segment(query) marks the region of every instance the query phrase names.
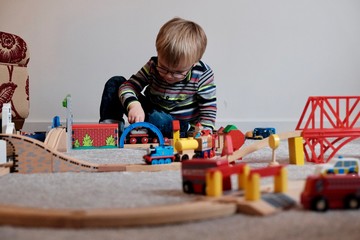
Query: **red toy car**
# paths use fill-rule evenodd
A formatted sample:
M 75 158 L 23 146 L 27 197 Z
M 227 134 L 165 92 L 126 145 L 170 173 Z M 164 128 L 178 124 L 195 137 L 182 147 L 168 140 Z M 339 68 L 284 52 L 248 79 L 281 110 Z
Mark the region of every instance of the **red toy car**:
M 181 170 L 182 174 L 183 190 L 185 193 L 206 194 L 206 170 L 212 168 L 222 166 L 228 166 L 229 164 L 226 159 L 216 160 L 208 159 L 204 159 L 198 158 L 200 159 L 195 159 L 184 161 L 182 163 Z M 223 190 L 231 190 L 231 181 L 230 177 L 225 177 L 227 178 L 223 178 Z
M 360 206 L 360 177 L 357 175 L 314 175 L 308 177 L 303 191 L 301 194 L 301 203 L 305 209 L 309 209 L 317 211 L 325 211 L 328 209 L 358 209 Z

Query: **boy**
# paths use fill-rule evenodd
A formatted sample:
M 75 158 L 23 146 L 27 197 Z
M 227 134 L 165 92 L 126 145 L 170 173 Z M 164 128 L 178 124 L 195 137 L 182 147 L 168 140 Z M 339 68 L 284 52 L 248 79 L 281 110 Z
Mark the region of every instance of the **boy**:
M 186 133 L 194 128 L 195 124 L 200 123 L 206 129 L 214 130 L 217 109 L 216 102 L 216 89 L 213 72 L 201 59 L 206 48 L 207 38 L 202 28 L 196 23 L 179 18 L 173 18 L 162 26 L 157 36 L 156 43 L 157 57 L 153 57 L 134 75 L 128 81 L 123 77 L 112 77 L 105 85 L 100 108 L 100 122 L 106 123 L 117 122 L 123 123 L 123 114 L 127 114 L 128 122 L 132 123 L 145 121 L 154 124 L 166 137 L 172 138 L 172 121 L 175 119 L 180 121 L 180 131 L 182 136 L 186 136 Z

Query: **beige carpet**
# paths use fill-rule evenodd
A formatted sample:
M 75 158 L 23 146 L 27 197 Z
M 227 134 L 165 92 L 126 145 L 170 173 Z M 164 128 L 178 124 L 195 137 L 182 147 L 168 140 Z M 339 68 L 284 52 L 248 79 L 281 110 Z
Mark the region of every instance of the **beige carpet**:
M 260 217 L 237 214 L 229 217 L 209 220 L 170 225 L 111 229 L 54 229 L 20 228 L 5 226 L 0 226 L 0 239 L 51 239 L 55 240 L 66 239 L 103 239 L 247 239 L 360 239 L 360 211 L 350 211 L 334 210 L 323 213 L 316 213 L 304 210 L 299 207 L 270 216 Z M 0 203 L 45 208 L 132 208 L 193 201 L 196 196 L 184 194 L 181 188 L 181 177 L 179 171 L 163 171 L 165 172 L 113 173 L 68 173 L 46 174 L 10 174 L 0 177 Z M 113 150 L 86 150 L 73 151 L 68 154 L 77 158 L 95 162 L 113 163 L 124 162 L 137 163 L 142 162 L 141 157 L 146 151 L 141 150 L 115 149 Z M 246 156 L 242 161 L 250 164 L 252 168 L 266 166 L 271 158 L 271 149 L 266 148 Z M 314 171 L 314 164 L 307 162 L 305 166 L 288 165 L 289 179 L 289 189 L 292 182 L 302 180 Z M 360 157 L 360 141 L 354 141 L 343 147 L 339 153 L 344 156 Z M 282 141 L 277 151 L 277 158 L 280 163 L 288 163 L 287 141 Z M 272 178 L 263 180 L 264 185 L 272 183 Z M 245 144 L 251 144 L 250 140 Z

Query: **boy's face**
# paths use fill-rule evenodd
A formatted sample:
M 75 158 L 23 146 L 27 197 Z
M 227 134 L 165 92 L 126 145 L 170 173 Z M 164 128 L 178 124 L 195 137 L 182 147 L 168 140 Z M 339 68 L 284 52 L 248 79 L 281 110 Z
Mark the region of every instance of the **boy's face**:
M 173 83 L 179 82 L 185 79 L 189 73 L 193 66 L 194 65 L 189 66 L 188 64 L 182 63 L 175 67 L 171 67 L 166 64 L 167 63 L 162 62 L 160 58 L 158 58 L 158 62 L 156 66 L 156 68 L 161 78 L 165 81 L 170 84 L 175 84 Z

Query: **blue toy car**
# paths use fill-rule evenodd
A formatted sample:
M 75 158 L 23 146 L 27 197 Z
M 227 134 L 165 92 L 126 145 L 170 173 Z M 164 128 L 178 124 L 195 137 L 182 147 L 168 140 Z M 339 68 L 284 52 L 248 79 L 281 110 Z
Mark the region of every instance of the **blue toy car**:
M 273 134 L 276 134 L 276 132 L 275 128 L 256 128 L 252 131 L 246 132 L 245 136 L 246 136 L 247 139 L 251 139 L 260 140 L 268 137 Z

